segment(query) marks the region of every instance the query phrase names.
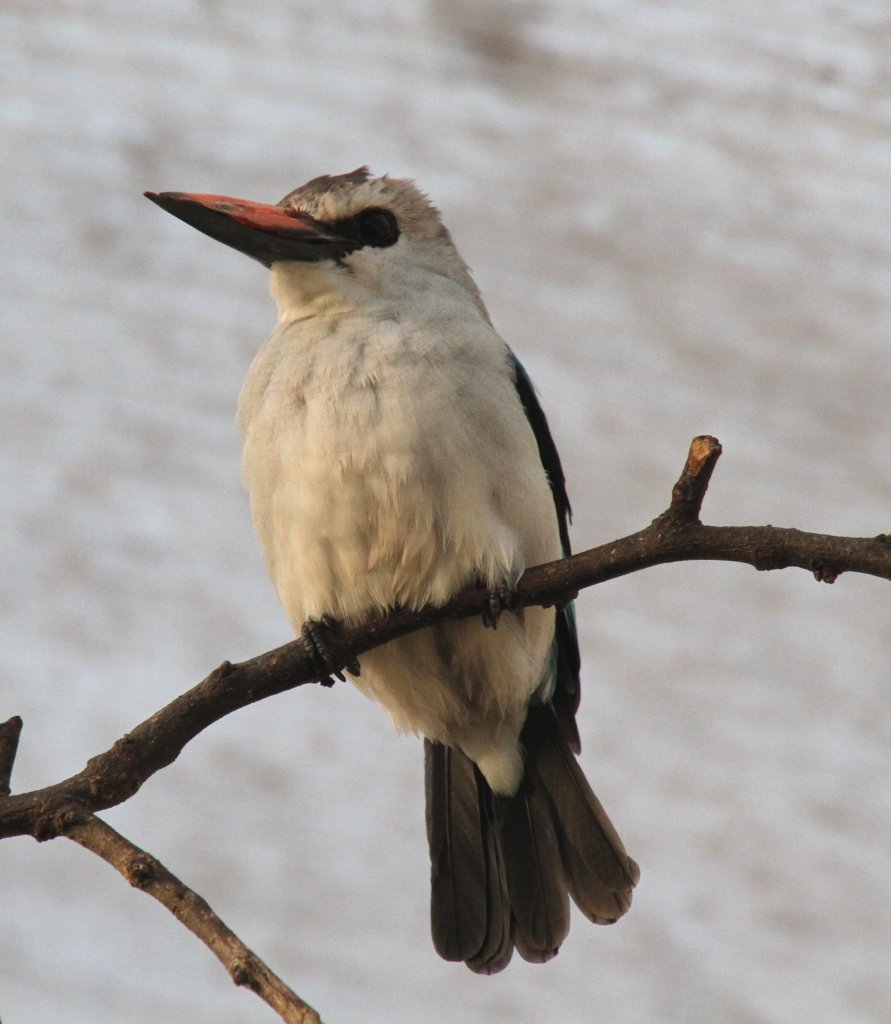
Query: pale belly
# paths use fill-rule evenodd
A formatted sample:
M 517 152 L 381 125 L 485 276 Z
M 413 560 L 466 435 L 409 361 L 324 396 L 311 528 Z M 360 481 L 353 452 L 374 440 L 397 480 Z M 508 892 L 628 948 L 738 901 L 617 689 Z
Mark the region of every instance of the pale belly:
M 456 408 L 456 396 L 425 393 L 403 380 L 393 387 L 346 386 L 294 396 L 293 389 L 268 388 L 246 422 L 244 465 L 255 523 L 271 576 L 296 631 L 309 618 L 328 616 L 351 623 L 396 606 L 414 607 L 442 603 L 465 586 L 480 581 L 493 587 L 515 582 L 525 567 L 559 557 L 560 549 L 553 501 L 531 433 L 510 382 L 495 378 L 503 393 L 492 398 L 493 382 L 481 380 L 479 396 L 460 394 L 466 408 Z M 357 687 L 384 707 L 395 727 L 459 747 L 473 759 L 498 792 L 515 788 L 523 768 L 517 740 L 531 695 L 548 681 L 554 632 L 554 610 L 534 608 L 503 615 L 496 631 L 485 629 L 478 620 L 451 622 L 419 632 L 361 655 Z

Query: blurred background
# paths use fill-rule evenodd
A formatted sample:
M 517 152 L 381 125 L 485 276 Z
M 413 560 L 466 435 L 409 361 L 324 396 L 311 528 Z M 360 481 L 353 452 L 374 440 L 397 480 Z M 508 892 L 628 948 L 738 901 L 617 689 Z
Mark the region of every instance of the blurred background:
M 664 508 L 693 434 L 715 433 L 726 446 L 703 511 L 707 522 L 782 525 L 858 536 L 891 530 L 891 200 L 891 11 L 883 1 L 781 0 L 768 6 L 693 0 L 467 0 L 307 2 L 6 0 L 0 10 L 0 204 L 3 224 L 0 451 L 0 714 L 26 720 L 13 786 L 20 792 L 59 780 L 225 659 L 242 660 L 291 638 L 265 574 L 240 485 L 234 405 L 245 369 L 275 319 L 262 268 L 161 213 L 141 196 L 143 189 L 211 191 L 272 202 L 310 177 L 360 166 L 415 178 L 433 197 L 478 280 L 495 322 L 535 378 L 568 472 L 578 550 L 639 529 Z M 419 742 L 392 734 L 383 714 L 349 687 L 304 688 L 241 712 L 207 732 L 107 821 L 161 858 L 330 1022 L 506 1021 L 867 1024 L 891 1019 L 891 747 L 888 583 L 845 575 L 831 588 L 798 570 L 764 574 L 729 563 L 663 566 L 587 591 L 578 602 L 584 656 L 583 765 L 643 872 L 631 913 L 613 928 L 595 928 L 578 916 L 557 960 L 482 979 L 437 959 L 428 936 L 428 876 Z M 274 1019 L 164 910 L 71 842 L 0 844 L 0 1014 L 5 1022 L 265 1022 Z

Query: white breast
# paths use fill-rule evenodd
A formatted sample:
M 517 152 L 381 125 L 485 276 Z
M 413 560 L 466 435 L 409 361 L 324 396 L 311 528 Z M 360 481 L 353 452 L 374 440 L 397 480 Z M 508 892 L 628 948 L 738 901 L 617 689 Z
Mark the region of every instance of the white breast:
M 328 615 L 353 623 L 381 609 L 442 602 L 469 583 L 480 579 L 493 586 L 517 579 L 525 566 L 560 557 L 555 509 L 534 438 L 516 394 L 506 347 L 472 304 L 426 302 L 392 317 L 386 310 L 340 308 L 280 324 L 252 364 L 239 401 L 239 422 L 244 438 L 243 472 L 268 569 L 295 630 L 308 618 Z M 485 770 L 487 757 L 497 788 L 509 788 L 520 770 L 516 739 L 529 697 L 545 676 L 553 635 L 553 610 L 530 609 L 520 616 L 506 616 L 496 633 L 469 621 L 425 631 L 362 656 L 358 686 L 385 706 L 396 726 L 461 746 Z

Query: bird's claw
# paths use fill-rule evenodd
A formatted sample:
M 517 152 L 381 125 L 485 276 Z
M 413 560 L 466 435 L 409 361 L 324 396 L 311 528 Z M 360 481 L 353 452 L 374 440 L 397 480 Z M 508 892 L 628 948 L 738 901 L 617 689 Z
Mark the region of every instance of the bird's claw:
M 487 606 L 482 611 L 482 622 L 485 628 L 497 629 L 498 621 L 502 613 L 513 609 L 517 607 L 516 589 L 509 584 L 504 583 L 497 587 L 489 588 Z
M 358 659 L 354 656 L 342 664 L 335 659 L 329 641 L 340 623 L 327 616 L 320 619 L 309 619 L 304 622 L 301 631 L 301 640 L 304 650 L 320 670 L 320 681 L 323 686 L 333 686 L 335 678 L 341 681 L 345 681 L 344 669 L 357 677 L 361 673 Z

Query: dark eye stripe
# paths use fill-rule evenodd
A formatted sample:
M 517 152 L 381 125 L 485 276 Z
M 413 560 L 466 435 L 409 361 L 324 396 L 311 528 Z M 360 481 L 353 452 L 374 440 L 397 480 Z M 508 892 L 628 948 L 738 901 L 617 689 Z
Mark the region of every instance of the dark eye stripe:
M 399 240 L 400 230 L 396 217 L 389 209 L 371 207 L 362 211 L 333 225 L 336 233 L 355 240 L 360 248 L 366 246 L 381 248 L 395 244 Z

